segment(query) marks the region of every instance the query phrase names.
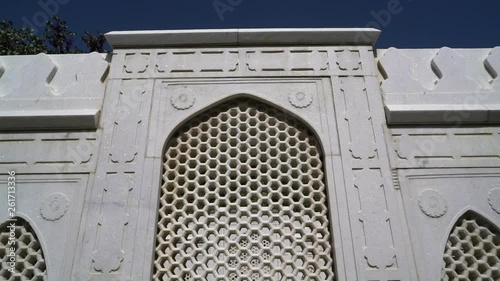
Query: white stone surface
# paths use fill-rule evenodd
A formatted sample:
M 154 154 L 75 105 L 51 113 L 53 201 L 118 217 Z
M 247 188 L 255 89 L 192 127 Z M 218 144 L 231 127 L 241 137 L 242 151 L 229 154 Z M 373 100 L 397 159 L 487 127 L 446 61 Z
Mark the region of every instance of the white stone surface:
M 94 53 L 82 55 L 51 55 L 41 54 L 34 56 L 14 56 L 0 57 L 0 97 L 2 101 L 0 105 L 0 129 L 18 130 L 31 129 L 58 129 L 97 128 L 98 114 L 102 106 L 109 64 L 105 55 Z M 57 116 L 58 120 L 52 119 L 45 116 Z
M 330 28 L 304 29 L 252 29 L 186 30 L 146 31 L 116 31 L 107 33 L 106 37 L 109 43 L 115 48 L 138 48 L 173 47 L 191 47 L 196 46 L 200 47 L 215 46 L 251 46 L 280 45 L 304 45 L 308 46 L 321 45 L 341 45 L 345 46 L 354 45 L 374 45 L 378 38 L 380 31 L 372 28 L 346 28 L 342 29 Z
M 112 59 L 101 54 L 49 56 L 0 57 L 0 175 L 15 170 L 19 175 L 19 215 L 32 225 L 43 249 L 49 280 L 152 281 L 155 261 L 158 279 L 166 275 L 197 280 L 223 280 L 251 275 L 257 280 L 271 270 L 273 279 L 281 274 L 299 280 L 310 274 L 324 280 L 349 281 L 354 280 L 439 280 L 442 274 L 457 274 L 442 261 L 452 259 L 445 242 L 455 237 L 463 213 L 473 217 L 476 225 L 499 225 L 500 148 L 499 49 L 379 49 L 375 58 L 373 46 L 380 31 L 369 29 L 273 29 L 269 30 L 218 30 L 111 32 L 107 36 L 114 48 Z M 248 110 L 220 114 L 214 110 L 242 98 Z M 250 268 L 228 267 L 246 255 L 233 256 L 234 249 L 261 261 L 238 263 Z M 469 264 L 460 264 L 473 280 L 479 266 L 469 255 Z M 258 244 L 271 232 L 278 249 Z M 333 262 L 315 255 L 331 245 Z M 247 251 L 245 239 L 264 249 L 262 253 Z M 316 153 L 306 146 L 307 132 L 314 136 Z M 273 112 L 284 126 L 261 114 L 265 110 Z M 0 226 L 7 216 L 5 203 L 0 203 Z M 245 192 L 249 187 L 246 177 L 251 177 L 257 191 Z M 200 265 L 225 265 L 213 271 Z M 310 182 L 308 178 L 323 179 L 322 186 Z M 192 131 L 187 139 L 182 138 L 184 127 Z M 168 273 L 164 261 L 177 265 Z M 286 167 L 308 163 L 298 171 Z M 321 158 L 321 167 L 306 168 Z M 266 256 L 276 257 L 272 263 L 260 259 Z M 500 261 L 490 260 L 492 267 L 500 268 Z M 0 184 L 7 187 L 7 177 L 0 178 Z M 307 234 L 322 241 L 313 243 Z M 164 245 L 181 245 L 173 250 Z M 311 197 L 322 204 L 310 204 Z M 0 202 L 8 202 L 4 192 Z M 169 141 L 179 139 L 177 147 Z M 191 266 L 191 256 L 198 262 Z M 308 246 L 319 250 L 305 251 Z
M 499 123 L 498 108 L 500 104 L 500 91 L 498 87 L 498 73 L 500 66 L 498 62 L 499 47 L 491 49 L 451 49 L 446 47 L 439 49 L 416 49 L 400 50 L 393 48 L 378 51 L 377 63 L 380 72 L 381 84 L 388 122 L 395 125 L 408 124 L 446 124 L 450 125 L 463 124 Z

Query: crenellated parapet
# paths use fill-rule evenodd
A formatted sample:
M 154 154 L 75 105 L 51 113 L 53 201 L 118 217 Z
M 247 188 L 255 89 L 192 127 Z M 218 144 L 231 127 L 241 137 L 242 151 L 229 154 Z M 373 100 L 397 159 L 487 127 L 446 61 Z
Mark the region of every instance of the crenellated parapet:
M 500 46 L 492 49 L 453 49 L 445 47 L 440 49 L 396 49 L 378 50 L 377 63 L 379 71 L 387 118 L 389 124 L 449 124 L 456 125 L 465 124 L 500 123 L 500 80 L 498 76 L 500 72 Z
M 41 54 L 30 56 L 14 56 L 0 57 L 0 125 L 0 130 L 51 129 L 77 129 L 86 128 L 93 129 L 97 128 L 98 117 L 103 101 L 109 65 L 106 55 L 95 53 L 78 55 L 53 55 Z

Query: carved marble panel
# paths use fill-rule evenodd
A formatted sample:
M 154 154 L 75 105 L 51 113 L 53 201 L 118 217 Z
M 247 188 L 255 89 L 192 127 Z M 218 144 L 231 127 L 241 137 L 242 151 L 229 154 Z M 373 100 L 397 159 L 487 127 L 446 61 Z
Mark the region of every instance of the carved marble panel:
M 247 63 L 249 71 L 315 71 L 319 72 L 328 70 L 328 55 L 326 51 L 304 51 L 266 50 L 264 51 L 251 51 L 247 52 L 248 61 Z
M 80 227 L 85 227 L 85 223 L 81 225 L 81 217 L 89 175 L 80 174 L 24 174 L 16 173 L 15 178 L 16 192 L 15 190 L 16 203 L 14 215 L 28 222 L 35 232 L 42 248 L 46 264 L 47 275 L 50 280 L 71 280 L 73 262 L 78 255 L 78 240 Z M 2 204 L 0 211 L 0 226 L 10 218 L 6 204 Z M 0 179 L 0 186 L 7 187 L 7 177 L 3 175 Z M 7 188 L 2 188 L 3 192 Z
M 339 123 L 339 133 L 346 190 L 351 213 L 356 215 L 351 217 L 351 226 L 354 239 L 355 254 L 358 265 L 357 272 L 359 280 L 387 280 L 385 278 L 392 280 L 407 280 L 409 267 L 408 254 L 401 240 L 402 236 L 401 219 L 395 211 L 397 207 L 393 177 L 386 154 L 385 142 L 383 132 L 383 112 L 380 107 L 381 101 L 375 80 L 367 77 L 343 77 L 333 80 L 337 119 Z
M 481 127 L 477 128 L 431 128 L 411 129 L 395 128 L 390 130 L 391 137 L 390 148 L 391 163 L 395 168 L 424 167 L 428 168 L 435 167 L 495 167 L 500 165 L 500 130 L 493 127 Z
M 131 263 L 138 217 L 139 196 L 141 189 L 142 173 L 145 154 L 146 141 L 153 84 L 152 80 L 124 80 L 114 82 L 110 85 L 103 110 L 107 117 L 101 123 L 103 134 L 103 140 L 100 149 L 95 180 L 90 196 L 91 205 L 95 207 L 89 209 L 86 215 L 88 221 L 85 230 L 83 253 L 80 260 L 76 263 L 80 269 L 78 276 L 86 280 L 96 280 L 118 278 L 115 280 L 123 280 L 131 268 Z M 136 64 L 140 64 L 140 58 L 134 58 Z M 136 65 L 135 70 L 144 68 Z
M 220 72 L 229 73 L 238 71 L 239 64 L 238 62 L 239 52 L 236 50 L 216 50 L 212 51 L 208 50 L 201 50 L 197 51 L 194 50 L 190 51 L 176 51 L 165 53 L 159 53 L 157 59 L 157 71 L 160 73 L 180 73 L 184 72 L 191 73 L 198 73 L 203 72 L 207 73 L 216 72 Z
M 33 56 L 8 56 L 0 57 L 0 97 L 2 101 L 0 105 L 0 129 L 7 130 L 22 130 L 77 129 L 96 129 L 99 112 L 102 106 L 109 65 L 105 55 L 94 53 L 89 54 L 71 55 L 60 56 L 41 54 Z
M 201 77 L 230 77 L 275 75 L 284 76 L 313 76 L 336 75 L 376 75 L 374 64 L 369 63 L 369 59 L 374 57 L 372 47 L 352 46 L 336 46 L 334 47 L 264 47 L 226 48 L 220 47 L 216 48 L 184 49 L 157 49 L 117 50 L 113 58 L 114 62 L 110 75 L 112 79 L 120 78 L 127 79 L 136 78 Z
M 445 261 L 443 259 L 448 238 L 457 220 L 469 211 L 488 220 L 496 226 L 500 226 L 500 215 L 492 208 L 491 203 L 498 205 L 497 190 L 500 186 L 500 170 L 496 168 L 468 168 L 466 169 L 410 169 L 400 170 L 401 192 L 409 233 L 411 246 L 417 266 L 419 280 L 440 280 Z M 458 265 L 457 267 L 468 266 L 470 262 Z M 465 249 L 469 245 L 462 245 Z M 456 255 L 461 255 L 457 251 Z
M 500 98 L 498 86 L 498 47 L 491 49 L 453 49 L 445 47 L 440 49 L 416 49 L 400 50 L 393 48 L 386 50 L 379 50 L 378 66 L 388 123 L 396 125 L 407 124 L 419 124 L 423 125 L 436 124 L 443 124 L 460 126 L 466 124 L 496 123 L 500 122 Z
M 313 130 L 321 141 L 325 157 L 325 169 L 329 170 L 325 175 L 329 190 L 330 220 L 332 233 L 336 238 L 332 242 L 338 249 L 352 249 L 351 233 L 340 231 L 349 225 L 348 217 L 340 215 L 348 212 L 343 204 L 335 198 L 343 198 L 343 188 L 335 188 L 337 181 L 333 176 L 341 171 L 341 166 L 332 164 L 332 159 L 340 154 L 336 136 L 337 127 L 335 119 L 326 120 L 328 114 L 333 114 L 333 101 L 331 97 L 331 87 L 328 79 L 288 79 L 284 78 L 274 79 L 248 79 L 232 81 L 199 78 L 187 80 L 165 80 L 155 85 L 151 124 L 149 134 L 148 159 L 154 160 L 154 170 L 149 181 L 153 196 L 146 204 L 150 206 L 157 206 L 159 200 L 157 191 L 162 182 L 157 173 L 161 171 L 165 142 L 177 128 L 187 120 L 219 104 L 242 96 L 274 106 L 295 117 L 299 118 Z M 342 264 L 335 274 L 347 280 L 352 280 L 355 275 L 352 251 L 336 251 L 336 264 Z M 151 229 L 146 234 L 144 242 L 137 240 L 136 255 L 150 257 L 154 251 L 155 244 L 149 242 L 151 237 L 155 237 L 156 229 Z M 194 105 L 179 111 L 178 98 L 183 94 L 194 96 Z M 149 221 L 156 221 L 158 214 L 158 209 L 150 208 L 142 213 L 147 214 Z M 148 269 L 143 271 L 143 278 L 150 278 L 151 272 L 148 266 L 149 259 L 137 261 Z M 333 206 L 337 204 L 342 204 L 337 208 Z
M 83 172 L 91 172 L 95 170 L 97 156 L 100 140 L 100 131 L 95 132 L 48 133 L 0 134 L 0 171 L 6 172 L 10 169 L 14 169 L 20 173 L 40 173 Z M 10 153 L 15 150 L 19 153 Z

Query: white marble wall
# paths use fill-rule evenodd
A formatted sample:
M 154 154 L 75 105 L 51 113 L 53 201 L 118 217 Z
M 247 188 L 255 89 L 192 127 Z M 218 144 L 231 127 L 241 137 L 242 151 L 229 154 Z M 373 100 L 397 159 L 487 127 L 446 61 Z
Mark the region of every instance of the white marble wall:
M 500 68 L 500 49 L 383 50 L 372 51 L 374 40 L 356 41 L 361 31 L 354 31 L 338 41 L 328 38 L 328 46 L 311 46 L 304 40 L 293 41 L 287 34 L 288 46 L 271 46 L 271 38 L 261 47 L 255 39 L 229 46 L 203 46 L 161 44 L 161 33 L 152 46 L 146 47 L 150 34 L 133 33 L 127 46 L 127 34 L 121 34 L 112 56 L 108 58 L 100 54 L 53 56 L 0 57 L 0 174 L 14 169 L 18 175 L 18 215 L 29 221 L 38 233 L 48 265 L 49 280 L 151 280 L 163 154 L 166 139 L 186 120 L 214 105 L 243 95 L 273 105 L 304 121 L 317 133 L 323 147 L 330 222 L 337 280 L 440 280 L 444 244 L 451 228 L 462 213 L 472 210 L 500 226 L 499 198 L 493 190 L 500 185 L 500 129 L 495 124 L 499 122 Z M 65 195 L 68 210 L 58 220 L 47 220 L 40 214 L 44 200 L 56 193 Z M 293 102 L 298 92 L 307 94 L 311 101 L 308 105 Z M 7 219 L 5 204 L 0 203 L 0 222 Z M 428 209 L 428 199 L 440 199 Z M 316 43 L 327 39 L 316 37 Z M 174 99 L 181 94 L 187 99 Z

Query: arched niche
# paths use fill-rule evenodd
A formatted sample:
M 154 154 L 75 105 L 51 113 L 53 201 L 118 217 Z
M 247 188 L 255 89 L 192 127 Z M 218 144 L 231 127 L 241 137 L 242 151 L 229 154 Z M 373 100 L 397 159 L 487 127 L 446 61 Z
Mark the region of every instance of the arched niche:
M 165 143 L 163 167 L 163 178 L 160 194 L 154 263 L 153 280 L 221 280 L 238 280 L 242 278 L 253 280 L 279 279 L 302 280 L 334 280 L 334 264 L 324 170 L 323 157 L 320 141 L 311 129 L 296 117 L 266 103 L 247 97 L 238 97 L 218 104 L 191 118 L 173 132 Z

